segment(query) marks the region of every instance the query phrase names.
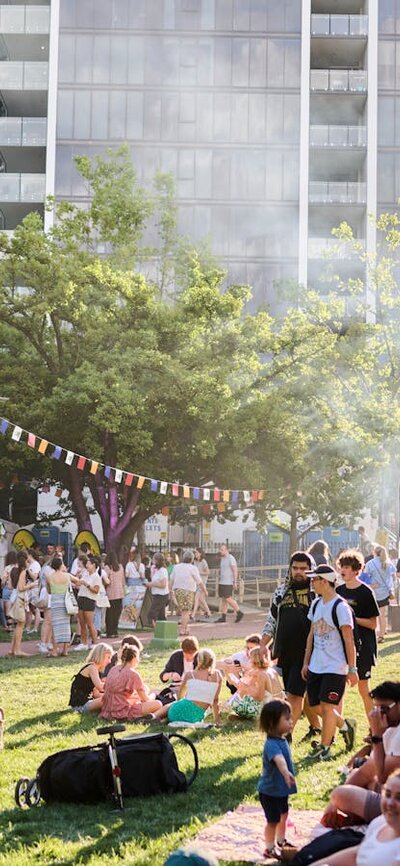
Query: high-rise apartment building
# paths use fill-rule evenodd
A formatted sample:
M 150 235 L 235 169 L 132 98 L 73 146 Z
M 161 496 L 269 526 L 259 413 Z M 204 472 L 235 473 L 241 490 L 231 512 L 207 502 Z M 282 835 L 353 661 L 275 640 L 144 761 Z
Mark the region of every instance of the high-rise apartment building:
M 316 285 L 323 267 L 322 251 L 330 244 L 331 229 L 345 218 L 370 253 L 375 249 L 375 234 L 367 215 L 394 208 L 400 193 L 400 0 L 181 0 L 59 0 L 15 2 L 0 5 L 0 218 L 3 227 L 12 230 L 30 208 L 43 210 L 44 192 L 85 204 L 88 193 L 73 164 L 75 154 L 94 155 L 125 142 L 129 144 L 140 182 L 150 183 L 156 169 L 172 172 L 176 180 L 181 230 L 196 239 L 209 236 L 214 252 L 226 264 L 231 281 L 249 282 L 254 288 L 255 304 L 275 304 L 279 281 L 286 278 Z M 350 258 L 337 264 L 343 275 L 359 275 L 359 264 Z

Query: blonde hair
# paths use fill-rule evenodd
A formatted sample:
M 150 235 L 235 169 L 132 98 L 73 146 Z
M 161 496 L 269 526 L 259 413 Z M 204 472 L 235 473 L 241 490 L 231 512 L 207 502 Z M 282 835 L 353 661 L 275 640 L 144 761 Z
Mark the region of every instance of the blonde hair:
M 250 650 L 248 656 L 251 663 L 254 667 L 261 669 L 266 669 L 269 665 L 269 661 L 266 660 L 264 655 L 261 651 L 261 648 L 257 646 Z
M 378 556 L 381 562 L 383 568 L 387 568 L 386 567 L 389 561 L 389 556 L 387 551 L 385 547 L 381 546 L 377 546 L 375 549 L 375 555 Z
M 97 643 L 91 650 L 87 657 L 86 662 L 90 662 L 101 665 L 104 661 L 105 657 L 108 653 L 112 655 L 113 650 L 110 644 L 104 643 Z
M 216 662 L 216 658 L 215 654 L 212 650 L 208 649 L 203 649 L 198 651 L 197 666 L 197 670 L 205 669 L 205 670 L 209 669 L 214 673 Z

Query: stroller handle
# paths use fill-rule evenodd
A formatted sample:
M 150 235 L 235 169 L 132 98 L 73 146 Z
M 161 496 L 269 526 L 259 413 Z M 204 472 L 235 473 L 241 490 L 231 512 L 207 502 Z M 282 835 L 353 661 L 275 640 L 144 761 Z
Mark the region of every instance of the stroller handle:
M 179 739 L 186 743 L 190 748 L 192 752 L 194 759 L 194 768 L 191 774 L 187 778 L 187 787 L 189 788 L 193 783 L 198 773 L 199 767 L 198 754 L 196 749 L 192 741 L 188 738 L 181 734 L 173 732 L 167 734 L 169 740 L 174 737 Z
M 108 726 L 101 727 L 96 729 L 96 734 L 100 735 L 112 734 L 111 735 L 118 733 L 126 731 L 126 726 L 123 724 L 116 724 Z

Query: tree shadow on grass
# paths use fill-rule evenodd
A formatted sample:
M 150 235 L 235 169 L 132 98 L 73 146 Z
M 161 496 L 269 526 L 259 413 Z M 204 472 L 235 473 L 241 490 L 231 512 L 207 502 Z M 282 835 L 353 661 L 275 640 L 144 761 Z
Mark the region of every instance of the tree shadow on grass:
M 139 851 L 143 850 L 143 863 L 149 858 L 149 850 L 160 837 L 182 831 L 187 835 L 188 828 L 193 827 L 193 819 L 202 823 L 219 817 L 229 809 L 233 810 L 255 789 L 256 773 L 245 777 L 234 774 L 243 764 L 243 757 L 228 758 L 200 770 L 199 776 L 188 792 L 174 795 L 159 795 L 149 798 L 126 798 L 126 808 L 123 813 L 113 811 L 112 803 L 105 802 L 92 806 L 60 803 L 40 806 L 35 809 L 21 811 L 17 808 L 2 812 L 2 845 L 3 857 L 8 850 L 16 854 L 21 847 L 21 860 L 27 858 L 22 855 L 25 847 L 32 849 L 48 837 L 62 840 L 65 844 L 78 842 L 85 836 L 90 837 L 79 849 L 64 857 L 57 856 L 58 866 L 73 866 L 76 862 L 87 863 L 93 855 L 113 856 L 121 847 L 135 840 Z

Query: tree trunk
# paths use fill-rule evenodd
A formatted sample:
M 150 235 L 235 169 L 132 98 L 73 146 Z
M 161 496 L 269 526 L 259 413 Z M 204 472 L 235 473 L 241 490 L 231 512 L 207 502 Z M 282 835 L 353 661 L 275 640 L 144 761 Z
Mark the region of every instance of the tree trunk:
M 295 511 L 290 511 L 290 547 L 289 552 L 290 556 L 296 551 L 298 543 L 297 526 L 297 515 Z

